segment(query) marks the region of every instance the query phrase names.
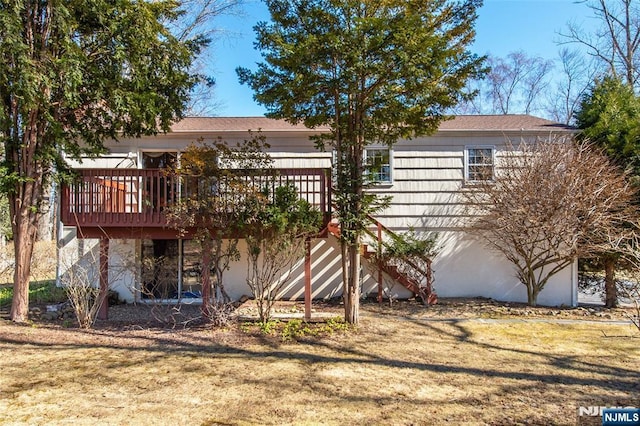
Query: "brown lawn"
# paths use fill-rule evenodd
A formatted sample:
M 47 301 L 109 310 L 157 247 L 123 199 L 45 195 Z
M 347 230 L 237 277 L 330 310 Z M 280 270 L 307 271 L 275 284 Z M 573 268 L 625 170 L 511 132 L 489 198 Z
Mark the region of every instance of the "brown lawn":
M 579 406 L 640 406 L 640 333 L 629 325 L 587 321 L 557 324 L 516 317 L 458 319 L 430 318 L 426 309 L 393 309 L 364 306 L 361 326 L 355 330 L 283 343 L 279 336 L 264 336 L 256 328 L 241 324 L 220 331 L 205 328 L 169 329 L 132 326 L 107 327 L 88 332 L 44 323 L 21 327 L 5 321 L 0 322 L 0 424 L 112 424 L 195 425 L 312 424 L 361 425 L 382 424 L 554 424 L 599 423 L 599 419 L 577 416 Z

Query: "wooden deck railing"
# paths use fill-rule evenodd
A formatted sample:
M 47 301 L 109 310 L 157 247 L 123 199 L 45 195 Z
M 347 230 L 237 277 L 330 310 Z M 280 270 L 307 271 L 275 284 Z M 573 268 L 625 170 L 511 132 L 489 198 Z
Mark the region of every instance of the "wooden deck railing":
M 166 213 L 168 207 L 175 204 L 187 186 L 177 177 L 167 174 L 165 170 L 157 169 L 78 169 L 79 179 L 71 184 L 63 186 L 61 201 L 61 219 L 64 225 L 82 227 L 168 227 Z M 328 221 L 330 216 L 331 196 L 330 171 L 326 169 L 275 169 L 268 179 L 263 175 L 239 171 L 260 185 L 266 182 L 273 188 L 286 184 L 293 184 L 298 191 L 298 195 L 320 210 Z M 226 187 L 221 181 L 220 189 Z

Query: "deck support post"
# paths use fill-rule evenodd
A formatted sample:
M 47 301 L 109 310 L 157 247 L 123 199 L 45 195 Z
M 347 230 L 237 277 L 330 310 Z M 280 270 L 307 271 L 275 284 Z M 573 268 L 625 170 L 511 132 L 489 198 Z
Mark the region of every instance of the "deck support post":
M 305 312 L 305 320 L 308 321 L 311 319 L 311 300 L 312 296 L 311 287 L 311 239 L 306 237 L 305 242 L 305 254 L 304 275 L 305 279 L 304 286 Z
M 99 283 L 100 287 L 98 297 L 100 305 L 98 312 L 98 319 L 103 320 L 107 320 L 108 318 L 108 275 L 109 243 L 109 238 L 100 238 L 99 249 L 100 252 L 99 257 Z
M 383 298 L 383 274 L 381 262 L 382 262 L 382 224 L 379 222 L 377 222 L 377 245 L 376 249 L 378 260 L 377 258 L 378 266 L 378 275 L 377 279 L 378 283 L 377 292 L 377 302 L 381 305 Z

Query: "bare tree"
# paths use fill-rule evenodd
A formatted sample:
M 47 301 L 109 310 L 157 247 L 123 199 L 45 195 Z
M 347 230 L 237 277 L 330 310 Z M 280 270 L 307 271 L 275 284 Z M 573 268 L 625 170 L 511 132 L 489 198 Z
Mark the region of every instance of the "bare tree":
M 636 221 L 639 214 L 637 203 L 632 202 L 619 212 L 619 220 L 615 227 L 594 229 L 585 239 L 590 248 L 589 252 L 583 255 L 583 259 L 588 261 L 590 267 L 601 268 L 604 272 L 604 298 L 605 307 L 612 308 L 619 306 L 619 289 L 624 290 L 617 285 L 617 271 L 621 270 L 634 275 L 638 264 L 636 261 L 638 244 L 638 225 Z
M 551 277 L 570 265 L 580 256 L 603 249 L 604 239 L 593 235 L 612 234 L 629 219 L 626 211 L 633 194 L 625 176 L 611 163 L 606 155 L 585 143 L 577 144 L 570 140 L 554 138 L 532 144 L 523 144 L 516 149 L 509 147 L 503 152 L 494 181 L 483 181 L 465 189 L 462 193 L 472 219 L 467 230 L 479 237 L 490 247 L 502 253 L 514 265 L 517 277 L 527 289 L 528 303 L 535 306 L 539 295 Z
M 215 314 L 226 312 L 222 308 L 231 301 L 224 287 L 224 272 L 229 269 L 230 262 L 239 259 L 240 254 L 237 248 L 238 240 L 242 229 L 244 210 L 248 199 L 252 200 L 261 191 L 264 180 L 273 174 L 272 160 L 265 150 L 268 146 L 263 136 L 256 136 L 233 147 L 220 139 L 210 143 L 201 142 L 190 146 L 182 153 L 180 163 L 169 172 L 182 180 L 181 196 L 167 211 L 169 223 L 182 234 L 197 241 L 202 251 L 201 269 L 202 295 L 203 303 L 202 307 L 203 315 L 213 321 L 217 321 Z M 213 269 L 214 276 L 210 277 Z
M 587 52 L 608 68 L 608 72 L 617 78 L 622 78 L 629 85 L 633 87 L 637 86 L 639 75 L 638 65 L 640 60 L 638 48 L 640 44 L 640 8 L 637 1 L 633 0 L 582 0 L 593 12 L 596 18 L 600 20 L 602 26 L 594 33 L 587 33 L 579 24 L 569 23 L 566 32 L 560 34 L 564 39 L 566 43 L 576 43 L 586 47 Z
M 633 280 L 625 282 L 620 291 L 621 295 L 627 299 L 632 305 L 635 315 L 628 315 L 630 320 L 636 328 L 640 331 L 640 278 L 637 273 L 637 268 L 634 272 Z M 636 265 L 640 266 L 640 264 Z
M 492 107 L 488 109 L 486 100 L 490 98 L 487 94 L 488 86 L 485 79 L 469 79 L 466 85 L 466 89 L 468 96 L 464 97 L 455 107 L 451 108 L 451 113 L 457 115 L 478 115 L 487 114 L 493 111 Z
M 211 42 L 193 63 L 192 71 L 199 76 L 199 82 L 192 91 L 190 101 L 187 106 L 186 115 L 200 116 L 213 114 L 221 105 L 214 99 L 215 81 L 212 77 L 208 76 L 206 71 L 211 65 L 210 61 L 215 55 L 210 54 L 216 40 L 224 37 L 229 33 L 215 23 L 217 19 L 225 15 L 241 14 L 241 6 L 245 5 L 245 0 L 182 0 L 181 8 L 184 12 L 177 20 L 168 23 L 173 34 L 180 40 L 188 40 L 196 36 Z
M 536 102 L 540 94 L 549 84 L 548 76 L 553 66 L 553 62 L 539 57 L 530 57 L 521 51 L 509 53 L 506 58 L 490 57 L 488 62 L 491 69 L 487 76 L 486 80 L 488 87 L 486 94 L 493 107 L 493 112 L 504 114 L 518 112 L 529 114 L 538 107 Z
M 561 69 L 561 75 L 557 80 L 548 97 L 548 104 L 547 109 L 548 113 L 552 119 L 558 122 L 566 124 L 572 124 L 574 120 L 574 114 L 578 109 L 583 96 L 591 85 L 597 73 L 597 69 L 593 61 L 588 61 L 579 51 L 562 48 L 559 53 L 559 57 L 558 61 Z
M 629 303 L 631 304 L 634 314 L 628 315 L 634 326 L 640 331 L 640 252 L 637 250 L 639 246 L 635 246 L 633 251 L 629 253 L 626 258 L 634 266 L 629 270 L 628 279 L 620 283 L 618 287 L 620 295 Z
M 214 20 L 223 15 L 238 13 L 239 7 L 244 4 L 244 0 L 183 0 L 181 3 L 181 9 L 185 12 L 178 19 L 171 23 L 171 28 L 174 35 L 181 40 L 188 40 L 195 35 L 203 37 L 211 38 L 222 30 L 214 25 Z
M 550 83 L 549 75 L 553 67 L 553 61 L 538 57 L 531 57 L 521 51 L 509 53 L 505 58 L 487 55 L 487 64 L 490 69 L 488 73 L 481 79 L 470 80 L 467 85 L 467 92 L 476 96 L 468 96 L 452 109 L 453 113 L 464 114 L 508 114 L 521 113 L 528 114 L 538 111 L 542 108 L 541 95 Z
M 610 292 L 606 287 L 612 285 L 616 288 L 614 294 L 616 297 L 614 306 L 610 306 L 605 302 L 606 306 L 610 307 L 617 306 L 618 296 L 626 303 L 631 305 L 633 313 L 628 315 L 630 320 L 640 332 L 640 225 L 637 221 L 628 223 L 624 234 L 616 235 L 612 241 L 612 245 L 615 250 L 610 252 L 616 256 L 616 264 L 620 269 L 624 270 L 624 278 L 619 280 L 614 278 L 616 276 L 605 277 L 605 297 L 609 296 Z M 636 213 L 635 218 L 639 217 Z

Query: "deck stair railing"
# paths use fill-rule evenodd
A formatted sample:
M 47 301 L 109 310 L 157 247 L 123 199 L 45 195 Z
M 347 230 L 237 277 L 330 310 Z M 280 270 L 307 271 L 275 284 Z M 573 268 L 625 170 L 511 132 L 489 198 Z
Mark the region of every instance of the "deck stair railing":
M 437 303 L 437 295 L 433 289 L 433 280 L 432 261 L 427 255 L 420 257 L 420 262 L 416 263 L 410 259 L 390 257 L 385 256 L 385 248 L 389 247 L 393 240 L 397 240 L 402 237 L 388 228 L 372 216 L 368 216 L 371 226 L 365 230 L 365 236 L 361 251 L 362 256 L 373 265 L 378 272 L 378 291 L 377 298 L 380 303 L 383 298 L 383 273 L 413 293 L 414 297 L 419 297 L 424 304 L 432 305 Z M 328 224 L 327 230 L 336 237 L 340 237 L 340 228 L 338 222 L 334 220 Z M 421 267 L 418 263 L 425 265 Z

